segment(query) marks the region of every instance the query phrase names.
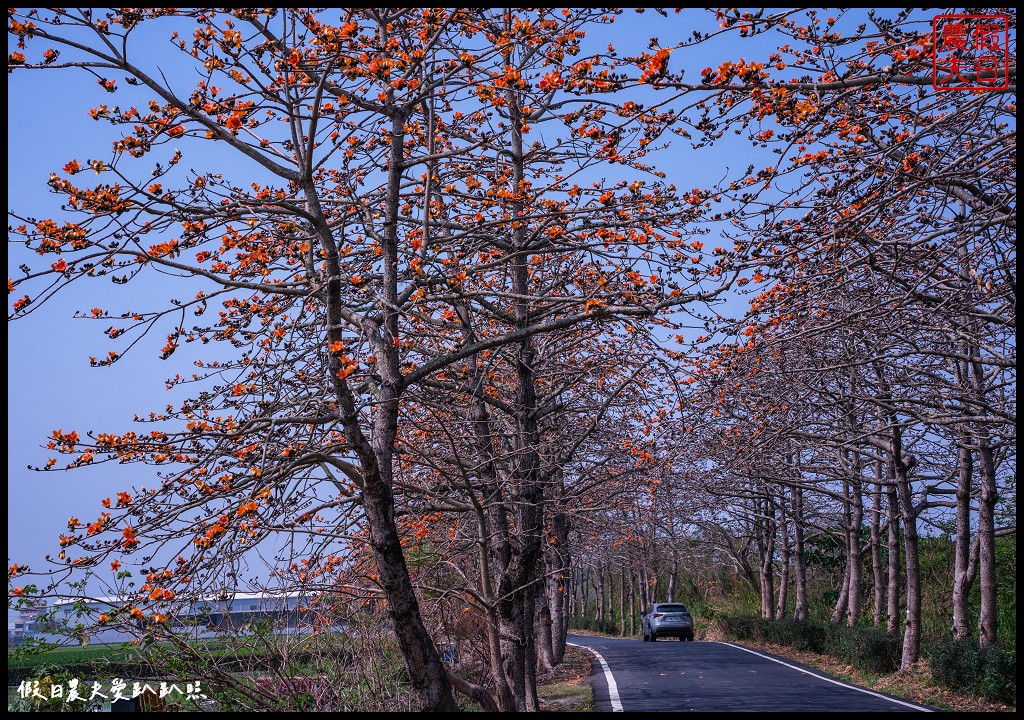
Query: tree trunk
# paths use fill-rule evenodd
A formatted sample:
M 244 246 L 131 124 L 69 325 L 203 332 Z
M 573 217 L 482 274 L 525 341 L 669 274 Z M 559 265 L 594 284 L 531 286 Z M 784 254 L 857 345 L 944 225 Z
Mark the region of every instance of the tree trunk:
M 649 597 L 650 587 L 650 582 L 648 564 L 641 556 L 639 571 L 637 575 L 638 603 L 640 607 L 644 608 L 649 607 L 650 601 Z
M 624 637 L 627 633 L 627 601 L 626 599 L 627 591 L 626 587 L 627 583 L 626 564 L 624 563 L 620 569 L 620 635 Z
M 831 624 L 837 624 L 841 623 L 846 613 L 849 597 L 850 567 L 848 562 L 844 562 L 843 579 L 837 600 L 830 618 Z
M 523 612 L 523 604 L 520 596 L 499 600 L 499 627 L 501 642 L 501 658 L 504 671 L 511 687 L 513 698 L 512 707 L 501 707 L 504 712 L 512 711 L 521 712 L 526 711 L 526 646 L 521 640 L 525 635 Z
M 921 635 L 921 584 L 917 524 L 917 512 L 913 504 L 912 489 L 909 474 L 916 462 L 912 455 L 905 460 L 902 452 L 899 428 L 893 428 L 893 464 L 896 476 L 897 493 L 903 522 L 906 586 L 906 608 L 901 669 L 908 670 L 919 660 Z
M 775 617 L 781 619 L 785 617 L 788 599 L 791 557 L 791 546 L 789 534 L 789 523 L 783 507 L 780 511 L 780 532 L 782 540 L 782 551 L 780 577 Z
M 806 621 L 808 617 L 808 599 L 804 542 L 803 489 L 797 485 L 791 488 L 793 500 L 794 547 L 795 598 L 794 607 L 794 619 L 798 621 Z
M 954 551 L 955 561 L 952 600 L 953 624 L 953 637 L 957 640 L 969 639 L 972 635 L 972 629 L 969 617 L 969 595 L 973 579 L 969 573 L 971 556 L 971 492 L 973 468 L 972 454 L 969 445 L 970 439 L 966 433 L 962 433 L 960 446 L 958 450 L 958 483 L 956 491 L 956 533 Z
M 668 594 L 669 602 L 676 602 L 676 586 L 678 571 L 678 559 L 674 545 L 673 543 L 672 558 L 672 563 L 669 576 L 668 585 Z
M 883 494 L 882 487 L 884 481 L 882 459 L 877 457 L 874 464 L 874 475 L 876 484 L 872 491 L 872 509 L 870 531 L 873 597 L 872 622 L 875 627 L 880 626 L 883 618 L 885 595 L 885 579 L 883 571 L 880 534 L 882 509 L 881 502 Z
M 537 665 L 536 628 L 533 623 L 536 612 L 535 602 L 537 595 L 537 588 L 532 588 L 525 593 L 523 601 L 524 608 L 523 612 L 524 626 L 523 638 L 525 638 L 524 657 L 525 694 L 524 699 L 525 711 L 530 712 L 539 712 L 540 706 L 537 690 Z M 547 633 L 548 642 L 550 642 L 550 627 L 544 629 Z M 537 586 L 543 586 L 539 582 Z
M 607 595 L 604 602 L 604 611 L 605 621 L 610 624 L 614 622 L 615 618 L 615 575 L 611 569 L 610 565 L 603 565 L 601 568 L 601 573 L 606 576 L 604 583 L 604 588 Z
M 380 583 L 387 597 L 387 610 L 412 682 L 424 711 L 454 712 L 458 710 L 447 673 L 428 631 L 423 622 L 415 592 L 409 576 L 399 536 L 395 528 L 390 483 L 364 478 L 363 507 L 368 520 L 370 544 L 374 552 Z
M 987 437 L 981 436 L 978 443 L 979 474 L 981 483 L 978 518 L 979 553 L 979 569 L 981 597 L 979 620 L 979 638 L 981 647 L 993 646 L 997 640 L 997 585 L 995 555 L 995 509 L 997 498 L 997 489 L 992 449 L 989 445 Z
M 585 565 L 580 570 L 583 575 L 583 577 L 580 582 L 580 590 L 583 595 L 583 620 L 590 618 L 590 588 L 586 587 L 590 580 L 590 565 Z
M 863 522 L 863 501 L 861 475 L 862 467 L 859 450 L 854 449 L 852 453 L 852 461 L 851 465 L 853 476 L 850 483 L 851 494 L 850 501 L 851 510 L 848 531 L 848 563 L 850 568 L 849 597 L 847 612 L 847 623 L 849 627 L 855 627 L 860 619 L 862 607 L 862 573 L 861 550 L 861 529 Z
M 628 635 L 632 636 L 634 633 L 634 625 L 636 614 L 637 590 L 638 580 L 634 572 L 628 573 L 629 595 L 629 607 L 628 622 L 627 626 L 628 630 Z
M 397 347 L 390 341 L 400 339 L 397 307 L 398 267 L 398 215 L 404 168 L 402 163 L 406 136 L 403 119 L 397 114 L 391 118 L 390 150 L 387 165 L 387 189 L 381 241 L 383 275 L 380 289 L 383 318 L 373 334 L 381 379 L 378 401 L 372 414 L 373 432 L 369 439 L 364 433 L 353 393 L 340 371 L 340 360 L 332 356 L 329 365 L 333 389 L 346 439 L 358 458 L 363 477 L 363 509 L 369 530 L 369 543 L 373 552 L 381 587 L 387 599 L 387 608 L 410 679 L 423 712 L 452 712 L 458 710 L 447 671 L 424 623 L 405 559 L 395 518 L 395 504 L 392 490 L 394 449 L 397 436 L 398 411 L 403 383 Z M 315 229 L 327 254 L 325 265 L 328 274 L 327 297 L 327 339 L 331 342 L 343 342 L 341 289 L 342 285 L 338 248 L 312 181 L 306 178 L 301 184 Z
M 546 674 L 552 672 L 556 663 L 554 659 L 553 634 L 553 627 L 552 614 L 548 594 L 545 590 L 545 583 L 537 583 L 534 602 L 536 610 L 535 614 L 534 635 L 537 652 L 537 663 Z
M 900 514 L 896 487 L 894 481 L 887 486 L 888 531 L 887 550 L 888 554 L 887 603 L 887 634 L 895 636 L 898 631 L 900 615 L 901 577 L 900 548 Z M 890 479 L 894 480 L 894 475 L 891 463 L 886 463 L 886 469 Z
M 775 536 L 774 507 L 767 490 L 754 497 L 754 505 L 753 524 L 759 556 L 758 570 L 759 576 L 759 588 L 761 603 L 761 617 L 770 620 L 774 619 L 774 558 Z
M 547 590 L 545 600 L 550 620 L 551 661 L 553 665 L 561 664 L 564 656 L 568 626 L 567 617 L 569 568 L 571 560 L 567 543 L 569 528 L 569 523 L 565 514 L 556 510 L 551 521 L 551 542 L 548 546 L 549 572 L 545 583 Z M 564 491 L 562 474 L 558 473 L 554 503 L 556 508 L 561 506 Z M 603 616 L 604 607 L 602 590 L 599 594 L 600 608 Z M 599 576 L 603 578 L 602 573 L 598 572 Z
M 568 572 L 567 580 L 568 584 L 566 590 L 566 604 L 567 612 L 566 619 L 576 617 L 577 609 L 577 570 L 573 567 Z

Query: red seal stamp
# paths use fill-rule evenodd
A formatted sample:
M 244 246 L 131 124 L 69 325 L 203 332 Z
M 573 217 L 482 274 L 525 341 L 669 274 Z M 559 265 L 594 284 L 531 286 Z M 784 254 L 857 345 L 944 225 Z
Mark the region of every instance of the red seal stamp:
M 1003 90 L 1009 87 L 1009 17 L 1002 15 L 949 14 L 935 16 L 932 21 L 932 40 L 933 86 L 938 90 Z

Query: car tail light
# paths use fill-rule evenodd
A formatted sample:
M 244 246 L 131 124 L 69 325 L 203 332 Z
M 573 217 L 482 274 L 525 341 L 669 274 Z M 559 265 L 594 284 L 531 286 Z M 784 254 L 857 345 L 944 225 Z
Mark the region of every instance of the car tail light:
M 655 613 L 652 617 L 659 618 L 661 617 L 665 614 L 663 613 Z

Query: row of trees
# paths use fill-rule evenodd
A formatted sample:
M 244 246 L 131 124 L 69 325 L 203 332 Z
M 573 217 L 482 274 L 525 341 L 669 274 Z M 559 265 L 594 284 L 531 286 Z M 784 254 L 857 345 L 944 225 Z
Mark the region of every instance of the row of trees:
M 724 550 L 759 594 L 765 619 L 783 615 L 793 588 L 793 618 L 808 618 L 806 538 L 837 534 L 844 549 L 842 584 L 830 620 L 856 625 L 870 608 L 872 623 L 903 634 L 903 668 L 912 665 L 920 655 L 922 583 L 918 545 L 920 533 L 946 532 L 955 538 L 955 568 L 949 604 L 953 637 L 966 640 L 976 629 L 983 648 L 997 640 L 996 536 L 1015 533 L 1015 143 L 1013 98 L 986 93 L 947 94 L 846 82 L 813 99 L 806 112 L 784 115 L 765 143 L 777 143 L 794 194 L 781 205 L 759 175 L 729 189 L 742 209 L 733 216 L 736 246 L 758 260 L 748 314 L 734 326 L 733 336 L 696 360 L 690 368 L 681 457 L 698 458 L 699 468 L 675 473 L 678 493 L 692 493 L 695 486 L 715 500 L 690 516 L 692 535 Z M 842 77 L 835 58 L 812 50 L 797 57 L 825 77 Z M 677 554 L 678 540 L 651 526 L 648 536 L 656 554 Z M 902 57 L 907 75 L 925 72 L 930 54 L 911 51 Z M 742 123 L 774 101 L 753 91 L 751 105 L 736 111 Z M 980 583 L 980 606 L 975 620 L 967 601 L 975 583 Z M 651 513 L 676 518 L 672 507 Z M 865 557 L 869 558 L 870 578 L 862 577 Z M 928 50 L 927 38 L 918 38 L 916 47 Z
M 70 284 L 106 276 L 130 291 L 156 272 L 178 276 L 190 296 L 155 309 L 91 310 L 121 347 L 91 364 L 109 367 L 149 332 L 168 333 L 161 358 L 188 356 L 195 369 L 167 381 L 177 398 L 142 432 L 53 433 L 49 468 L 118 463 L 155 465 L 155 481 L 107 500 L 95 521 L 70 519 L 49 589 L 14 586 L 14 595 L 57 592 L 70 572 L 101 573 L 112 557 L 113 587 L 126 602 L 104 622 L 143 619 L 157 633 L 175 600 L 250 584 L 383 600 L 420 706 L 427 710 L 456 710 L 453 688 L 494 709 L 536 710 L 536 673 L 561 661 L 580 561 L 643 537 L 652 546 L 667 542 L 674 561 L 666 589 L 639 581 L 629 603 L 674 593 L 677 550 L 693 539 L 716 539 L 742 567 L 754 546 L 765 614 L 773 614 L 776 572 L 787 589 L 791 564 L 800 615 L 803 533 L 841 506 L 849 561 L 842 611 L 859 618 L 859 527 L 870 512 L 874 553 L 884 532 L 906 547 L 905 572 L 889 567 L 888 588 L 908 587 L 905 662 L 916 659 L 913 538 L 953 476 L 940 472 L 954 450 L 965 588 L 970 584 L 972 512 L 977 516 L 978 574 L 989 588 L 999 467 L 1011 467 L 1014 408 L 1012 94 L 933 94 L 922 90 L 922 36 L 905 15 L 839 36 L 835 18 L 718 14 L 718 30 L 628 56 L 587 45 L 587 33 L 614 18 L 596 11 L 427 10 L 343 10 L 338 18 L 303 10 L 68 10 L 11 12 L 12 70 L 77 69 L 120 100 L 90 111 L 115 137 L 106 159 L 73 158 L 49 185 L 65 202 L 61 217 L 44 220 L 13 214 L 12 234 L 39 257 L 9 281 L 15 319 L 24 317 Z M 649 163 L 658 145 L 714 146 L 732 129 L 780 152 L 769 166 L 715 186 L 681 191 Z M 755 37 L 780 32 L 788 43 L 764 62 L 728 61 L 693 83 L 669 67 L 670 56 L 697 57 L 718 35 Z M 438 618 L 475 617 L 483 671 L 474 683 L 447 670 L 437 649 Z M 727 291 L 753 282 L 759 292 L 744 320 L 733 322 L 707 308 Z M 144 46 L 169 35 L 168 76 Z M 145 585 L 119 569 L 122 554 L 140 558 Z M 899 74 L 878 65 L 914 51 Z M 996 631 L 983 602 L 982 637 L 990 643 Z M 225 349 L 214 359 L 192 352 L 189 343 Z M 216 147 L 216 167 L 190 153 Z M 732 246 L 704 250 L 712 232 Z M 82 181 L 87 167 L 101 176 L 98 186 Z M 242 573 L 259 557 L 268 571 Z M 12 584 L 29 572 L 15 564 Z

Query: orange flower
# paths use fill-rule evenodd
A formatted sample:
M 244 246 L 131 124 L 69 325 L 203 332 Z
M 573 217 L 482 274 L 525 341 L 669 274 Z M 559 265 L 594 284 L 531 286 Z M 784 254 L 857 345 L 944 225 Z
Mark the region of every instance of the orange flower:
M 110 566 L 113 571 L 117 571 L 121 566 L 121 563 L 117 560 L 110 562 Z

